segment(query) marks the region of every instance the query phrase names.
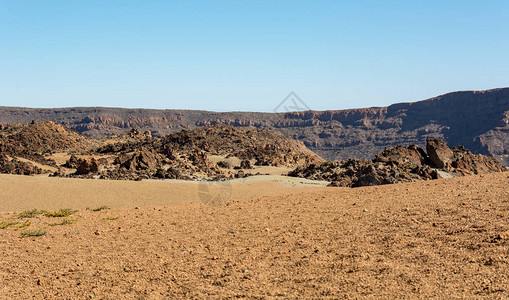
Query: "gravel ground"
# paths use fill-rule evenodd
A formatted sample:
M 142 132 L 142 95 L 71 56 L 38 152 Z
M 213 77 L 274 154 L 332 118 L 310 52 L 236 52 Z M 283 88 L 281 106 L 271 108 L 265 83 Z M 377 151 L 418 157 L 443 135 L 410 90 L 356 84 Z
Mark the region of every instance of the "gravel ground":
M 81 209 L 66 217 L 50 217 L 40 214 L 28 219 L 20 219 L 12 212 L 0 213 L 0 222 L 17 223 L 0 230 L 0 299 L 44 298 L 49 299 L 93 299 L 230 298 L 429 298 L 509 298 L 509 173 L 505 173 L 363 188 L 307 188 L 281 189 L 258 195 L 246 192 L 263 183 L 251 182 L 243 197 L 237 196 L 216 205 L 202 202 L 164 205 L 148 204 L 145 200 L 136 205 L 136 195 L 117 200 L 118 207 L 97 211 Z M 106 195 L 96 192 L 94 205 L 107 202 Z M 23 237 L 22 233 L 35 233 L 39 229 L 46 232 L 40 237 Z M 70 219 L 70 224 L 49 226 Z M 38 203 L 54 201 L 43 197 Z

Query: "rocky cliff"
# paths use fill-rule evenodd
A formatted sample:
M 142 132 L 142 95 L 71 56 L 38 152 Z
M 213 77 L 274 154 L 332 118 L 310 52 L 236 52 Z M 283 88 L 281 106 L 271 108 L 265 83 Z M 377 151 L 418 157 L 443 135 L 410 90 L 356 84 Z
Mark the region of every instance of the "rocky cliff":
M 441 138 L 453 145 L 462 145 L 477 153 L 492 155 L 509 167 L 509 88 L 482 91 L 466 91 L 450 93 L 426 100 L 412 103 L 400 103 L 385 107 L 329 111 L 315 111 L 280 113 L 227 112 L 223 113 L 203 111 L 104 108 L 74 108 L 40 109 L 9 107 L 0 107 L 0 123 L 27 123 L 33 121 L 52 121 L 92 137 L 101 137 L 126 131 L 130 128 L 137 128 L 142 131 L 148 130 L 155 136 L 206 125 L 224 124 L 241 127 L 250 127 L 266 128 L 278 131 L 287 136 L 301 141 L 313 151 L 328 159 L 371 158 L 386 147 L 401 144 L 415 144 L 424 148 L 425 138 Z

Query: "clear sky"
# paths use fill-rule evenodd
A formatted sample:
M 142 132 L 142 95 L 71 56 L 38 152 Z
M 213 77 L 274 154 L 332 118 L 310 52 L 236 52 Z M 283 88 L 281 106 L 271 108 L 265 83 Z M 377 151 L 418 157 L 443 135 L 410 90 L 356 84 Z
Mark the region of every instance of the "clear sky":
M 144 1 L 114 0 L 86 1 L 56 0 L 46 1 L 0 0 L 0 105 L 38 107 L 99 106 L 213 110 L 218 111 L 271 111 L 293 90 L 311 109 L 320 110 L 389 105 L 396 102 L 421 100 L 447 92 L 459 90 L 475 90 L 509 86 L 509 1 L 428 0 L 382 1 L 259 0 L 205 1 Z

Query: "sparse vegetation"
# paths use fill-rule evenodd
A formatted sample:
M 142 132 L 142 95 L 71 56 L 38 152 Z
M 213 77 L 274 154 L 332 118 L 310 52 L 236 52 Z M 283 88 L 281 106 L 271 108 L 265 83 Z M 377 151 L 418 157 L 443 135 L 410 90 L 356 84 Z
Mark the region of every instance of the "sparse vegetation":
M 54 226 L 67 225 L 76 223 L 77 219 L 65 219 L 60 222 L 47 224 L 50 226 Z
M 30 221 L 26 221 L 24 222 L 19 224 L 16 228 L 16 230 L 23 228 L 25 228 L 31 225 L 31 222 Z
M 24 231 L 20 234 L 23 236 L 32 237 L 37 237 L 45 235 L 47 233 L 44 230 L 40 229 L 32 231 Z
M 30 210 L 24 211 L 18 214 L 18 218 L 32 218 L 36 216 L 44 213 L 44 211 L 35 209 Z
M 115 216 L 110 216 L 112 217 L 107 217 L 103 219 L 107 221 L 110 220 L 116 220 L 120 218 L 121 217 Z
M 52 212 L 50 211 L 43 212 L 46 217 L 64 217 L 69 216 L 76 212 L 77 212 L 77 210 L 65 209 L 60 209 L 62 210 Z
M 108 210 L 111 208 L 105 205 L 104 205 L 93 209 L 90 209 L 95 212 L 96 212 L 104 210 Z
M 14 225 L 18 224 L 16 222 L 6 221 L 2 221 L 4 222 L 0 222 L 0 229 L 5 229 L 13 225 Z

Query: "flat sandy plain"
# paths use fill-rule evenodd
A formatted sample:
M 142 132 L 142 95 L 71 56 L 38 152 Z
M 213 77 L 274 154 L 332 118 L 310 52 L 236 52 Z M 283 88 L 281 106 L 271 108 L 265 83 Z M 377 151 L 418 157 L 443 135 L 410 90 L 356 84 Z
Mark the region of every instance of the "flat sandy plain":
M 51 218 L 41 215 L 30 219 L 30 226 L 16 230 L 16 225 L 0 230 L 0 299 L 7 299 L 88 299 L 235 298 L 443 298 L 509 298 L 509 172 L 495 174 L 363 188 L 330 188 L 272 178 L 230 183 L 231 187 L 219 191 L 228 201 L 208 201 L 198 196 L 198 184 L 177 182 L 131 182 L 14 176 L 0 175 L 0 221 L 25 222 L 14 213 L 33 208 L 51 210 L 70 208 L 80 210 L 68 218 Z M 44 229 L 47 234 L 37 237 L 21 237 L 22 230 Z M 64 219 L 76 220 L 73 224 L 49 226 Z M 103 205 L 112 207 L 101 211 L 85 210 Z

